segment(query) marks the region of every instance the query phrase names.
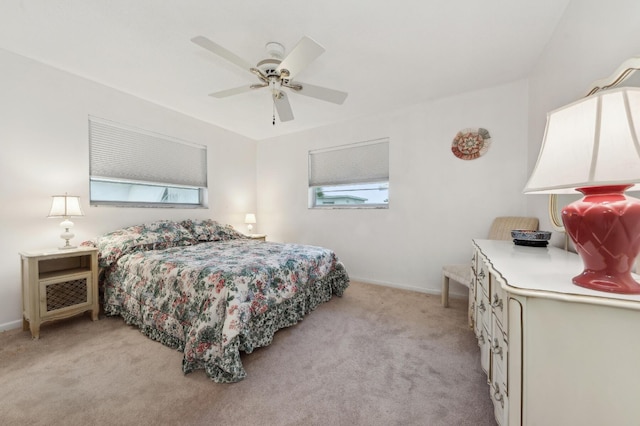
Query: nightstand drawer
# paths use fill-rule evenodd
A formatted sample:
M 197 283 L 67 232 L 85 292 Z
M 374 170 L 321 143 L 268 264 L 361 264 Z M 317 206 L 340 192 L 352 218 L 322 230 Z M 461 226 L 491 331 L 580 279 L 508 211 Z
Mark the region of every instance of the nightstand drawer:
M 70 310 L 90 306 L 93 300 L 92 287 L 92 272 L 84 272 L 80 273 L 61 277 L 42 280 L 39 282 L 40 288 L 40 316 L 44 319 L 51 315 L 61 313 Z

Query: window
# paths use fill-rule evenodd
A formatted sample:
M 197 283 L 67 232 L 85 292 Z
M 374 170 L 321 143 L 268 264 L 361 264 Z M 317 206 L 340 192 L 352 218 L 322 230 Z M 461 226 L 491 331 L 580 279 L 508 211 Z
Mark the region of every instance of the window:
M 90 205 L 111 205 L 145 207 L 181 207 L 185 208 L 206 207 L 207 170 L 206 147 L 118 124 L 94 117 L 89 117 L 90 169 Z
M 389 142 L 387 138 L 318 150 L 309 151 L 309 204 L 311 208 L 388 208 L 389 198 Z

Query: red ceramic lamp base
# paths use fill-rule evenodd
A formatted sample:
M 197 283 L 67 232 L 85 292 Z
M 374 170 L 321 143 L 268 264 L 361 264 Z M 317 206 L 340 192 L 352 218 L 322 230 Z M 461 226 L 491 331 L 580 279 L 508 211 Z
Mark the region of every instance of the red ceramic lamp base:
M 625 196 L 624 191 L 632 185 L 595 186 L 577 189 L 585 195 L 583 199 L 570 204 L 563 209 L 562 218 L 566 229 L 583 261 L 584 271 L 573 279 L 574 284 L 591 289 L 613 293 L 630 294 L 640 294 L 640 283 L 636 282 L 631 275 L 631 270 L 640 250 L 640 200 Z

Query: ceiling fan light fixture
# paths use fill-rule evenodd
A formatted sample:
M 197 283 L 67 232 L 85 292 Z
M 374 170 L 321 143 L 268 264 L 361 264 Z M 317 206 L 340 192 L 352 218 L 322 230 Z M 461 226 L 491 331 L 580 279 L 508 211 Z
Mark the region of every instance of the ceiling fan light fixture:
M 275 77 L 270 77 L 269 80 L 269 86 L 273 96 L 277 97 L 277 99 L 281 99 L 282 95 L 282 86 L 283 88 L 281 81 Z

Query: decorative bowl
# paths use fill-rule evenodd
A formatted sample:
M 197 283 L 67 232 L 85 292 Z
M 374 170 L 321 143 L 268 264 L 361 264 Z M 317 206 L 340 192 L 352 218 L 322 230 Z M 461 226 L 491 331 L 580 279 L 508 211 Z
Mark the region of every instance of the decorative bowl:
M 516 245 L 534 246 L 541 247 L 546 247 L 551 236 L 551 232 L 547 231 L 527 230 L 512 230 L 511 235 Z
M 531 230 L 512 230 L 511 233 L 512 238 L 517 240 L 540 241 L 548 241 L 551 236 L 551 232 L 547 231 Z

